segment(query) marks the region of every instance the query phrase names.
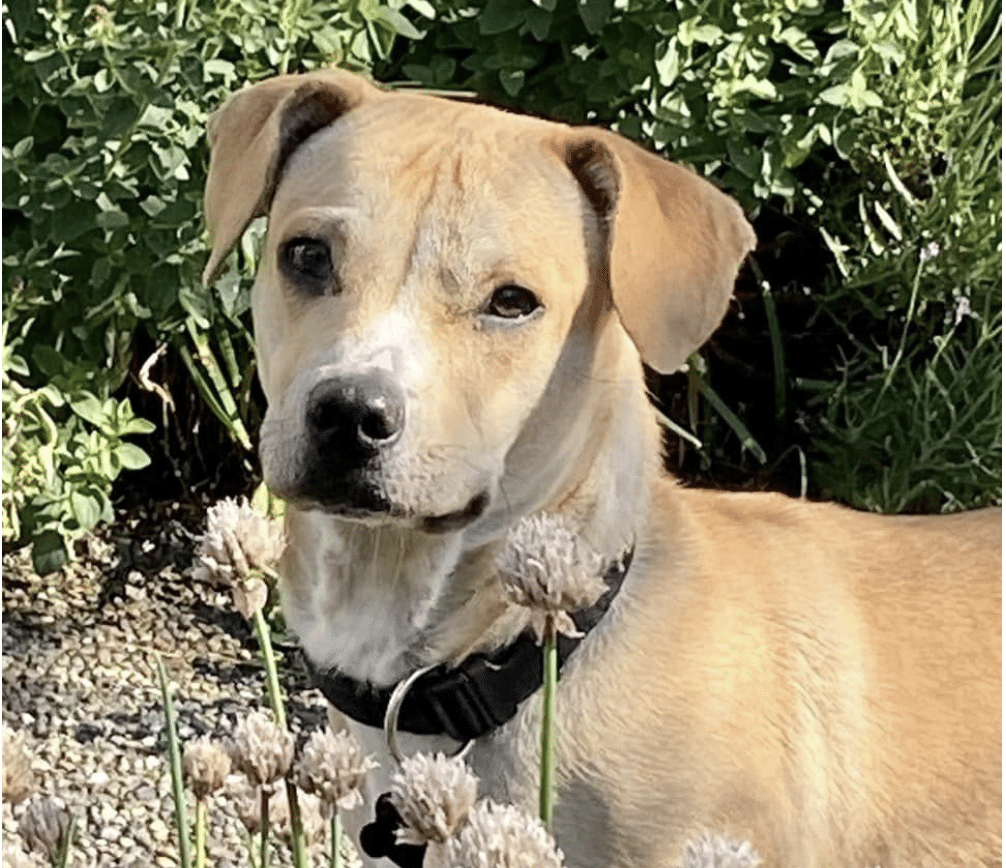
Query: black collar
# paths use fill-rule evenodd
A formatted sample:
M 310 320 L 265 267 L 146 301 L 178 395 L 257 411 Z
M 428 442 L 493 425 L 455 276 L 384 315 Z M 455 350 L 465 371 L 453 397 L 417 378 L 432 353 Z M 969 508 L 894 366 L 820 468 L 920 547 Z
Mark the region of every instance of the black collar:
M 461 742 L 477 738 L 504 724 L 516 714 L 520 704 L 538 690 L 543 682 L 542 652 L 534 636 L 526 630 L 512 644 L 490 654 L 474 654 L 453 670 L 441 665 L 418 678 L 403 701 L 397 729 L 416 734 L 446 734 Z M 361 724 L 381 728 L 394 686 L 380 687 L 353 678 L 333 668 L 323 671 L 311 667 L 317 687 L 338 710 Z M 634 544 L 617 560 L 612 562 L 603 576 L 608 588 L 592 607 L 570 614 L 578 631 L 585 635 L 600 622 L 620 588 L 631 564 L 634 552 Z M 556 643 L 559 669 L 583 639 L 560 635 Z

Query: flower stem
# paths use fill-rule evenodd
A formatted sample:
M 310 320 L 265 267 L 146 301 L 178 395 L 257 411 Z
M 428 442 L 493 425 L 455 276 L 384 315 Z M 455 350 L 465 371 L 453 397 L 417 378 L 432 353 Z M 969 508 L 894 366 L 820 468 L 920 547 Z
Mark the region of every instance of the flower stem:
M 557 648 L 555 619 L 550 613 L 546 620 L 542 649 L 544 674 L 543 693 L 540 786 L 540 818 L 546 830 L 551 834 L 553 829 L 553 819 L 554 739 L 554 719 L 555 691 L 557 679 Z
M 253 622 L 262 657 L 266 672 L 266 683 L 271 707 L 277 724 L 280 728 L 285 729 L 287 724 L 282 695 L 279 682 L 277 666 L 273 651 L 269 629 L 261 609 L 257 609 L 253 615 Z
M 60 839 L 55 856 L 52 863 L 56 868 L 66 868 L 70 863 L 70 858 L 72 842 L 75 830 L 75 818 L 71 815 L 69 819 L 66 832 Z
M 291 780 L 287 779 L 285 783 L 287 795 L 291 827 L 291 840 L 293 861 L 295 868 L 308 868 L 305 847 L 305 839 L 296 786 Z
M 159 655 L 155 655 L 165 715 L 165 725 L 168 748 L 176 826 L 179 840 L 179 863 L 182 868 L 192 868 L 188 823 L 182 773 L 182 763 L 181 750 L 178 738 L 175 710 L 166 669 Z
M 269 862 L 269 806 L 270 794 L 266 787 L 260 787 L 260 853 L 259 864 L 260 868 L 268 868 Z
M 207 825 L 207 802 L 205 798 L 197 798 L 195 812 L 195 868 L 206 868 L 206 847 Z
M 342 850 L 341 846 L 342 830 L 341 816 L 337 808 L 332 812 L 330 835 L 331 839 L 330 860 L 330 868 L 342 868 Z

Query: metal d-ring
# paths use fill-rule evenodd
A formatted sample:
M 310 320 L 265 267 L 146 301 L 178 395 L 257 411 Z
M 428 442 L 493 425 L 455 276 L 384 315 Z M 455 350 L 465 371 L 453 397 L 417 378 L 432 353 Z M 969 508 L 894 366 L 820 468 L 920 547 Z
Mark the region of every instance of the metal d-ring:
M 400 765 L 404 759 L 398 741 L 398 721 L 400 710 L 406 696 L 416 681 L 428 672 L 438 667 L 440 664 L 431 664 L 419 669 L 402 679 L 396 686 L 390 698 L 384 719 L 384 730 L 389 750 L 396 763 Z M 475 740 L 469 739 L 451 756 L 462 758 L 468 753 Z

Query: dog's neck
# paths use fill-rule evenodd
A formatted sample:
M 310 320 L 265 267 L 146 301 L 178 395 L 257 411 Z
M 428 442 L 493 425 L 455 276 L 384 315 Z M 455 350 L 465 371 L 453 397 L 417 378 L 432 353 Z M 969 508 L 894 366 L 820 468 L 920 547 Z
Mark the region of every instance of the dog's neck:
M 554 425 L 538 428 L 550 435 L 549 441 L 516 443 L 511 457 L 529 484 L 516 480 L 488 513 L 463 531 L 435 535 L 395 524 L 373 525 L 346 521 L 317 512 L 289 511 L 288 524 L 289 545 L 282 567 L 284 612 L 312 662 L 381 686 L 393 684 L 422 665 L 441 662 L 456 663 L 475 651 L 495 649 L 513 640 L 526 625 L 527 615 L 504 601 L 493 561 L 510 526 L 523 516 L 542 510 L 563 513 L 605 559 L 617 558 L 635 536 L 635 517 L 646 514 L 645 504 L 659 469 L 659 431 L 646 397 L 636 351 L 620 329 L 610 329 L 590 366 L 604 373 L 564 385 L 577 392 L 567 400 L 580 403 L 577 424 L 558 434 Z

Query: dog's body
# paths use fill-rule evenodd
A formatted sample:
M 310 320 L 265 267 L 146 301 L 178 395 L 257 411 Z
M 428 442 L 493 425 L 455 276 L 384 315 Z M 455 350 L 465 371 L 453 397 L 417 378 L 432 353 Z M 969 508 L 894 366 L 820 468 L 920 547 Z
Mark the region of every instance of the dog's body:
M 314 662 L 383 687 L 422 667 L 509 644 L 526 626 L 526 616 L 506 605 L 492 564 L 505 533 L 520 517 L 540 511 L 562 513 L 601 554 L 611 558 L 634 543 L 635 558 L 611 610 L 567 662 L 558 692 L 556 832 L 571 868 L 655 868 L 680 864 L 684 843 L 704 831 L 749 839 L 768 864 L 786 867 L 998 865 L 1001 821 L 1001 514 L 997 509 L 940 519 L 880 517 L 768 495 L 721 494 L 680 489 L 660 469 L 660 433 L 645 393 L 639 358 L 671 371 L 717 326 L 753 235 L 736 206 L 704 181 L 613 136 L 416 95 L 384 94 L 347 73 L 330 72 L 272 80 L 238 94 L 214 120 L 207 211 L 214 242 L 210 276 L 256 214 L 271 218 L 253 298 L 261 377 L 270 406 L 261 439 L 265 480 L 290 503 L 283 589 L 285 615 Z M 485 794 L 533 809 L 537 784 L 539 698 L 533 697 L 507 725 L 475 743 L 470 759 Z M 379 731 L 352 724 L 384 766 L 369 784 L 370 801 L 385 787 L 392 764 Z M 405 744 L 429 750 L 456 747 L 442 737 L 415 736 Z

